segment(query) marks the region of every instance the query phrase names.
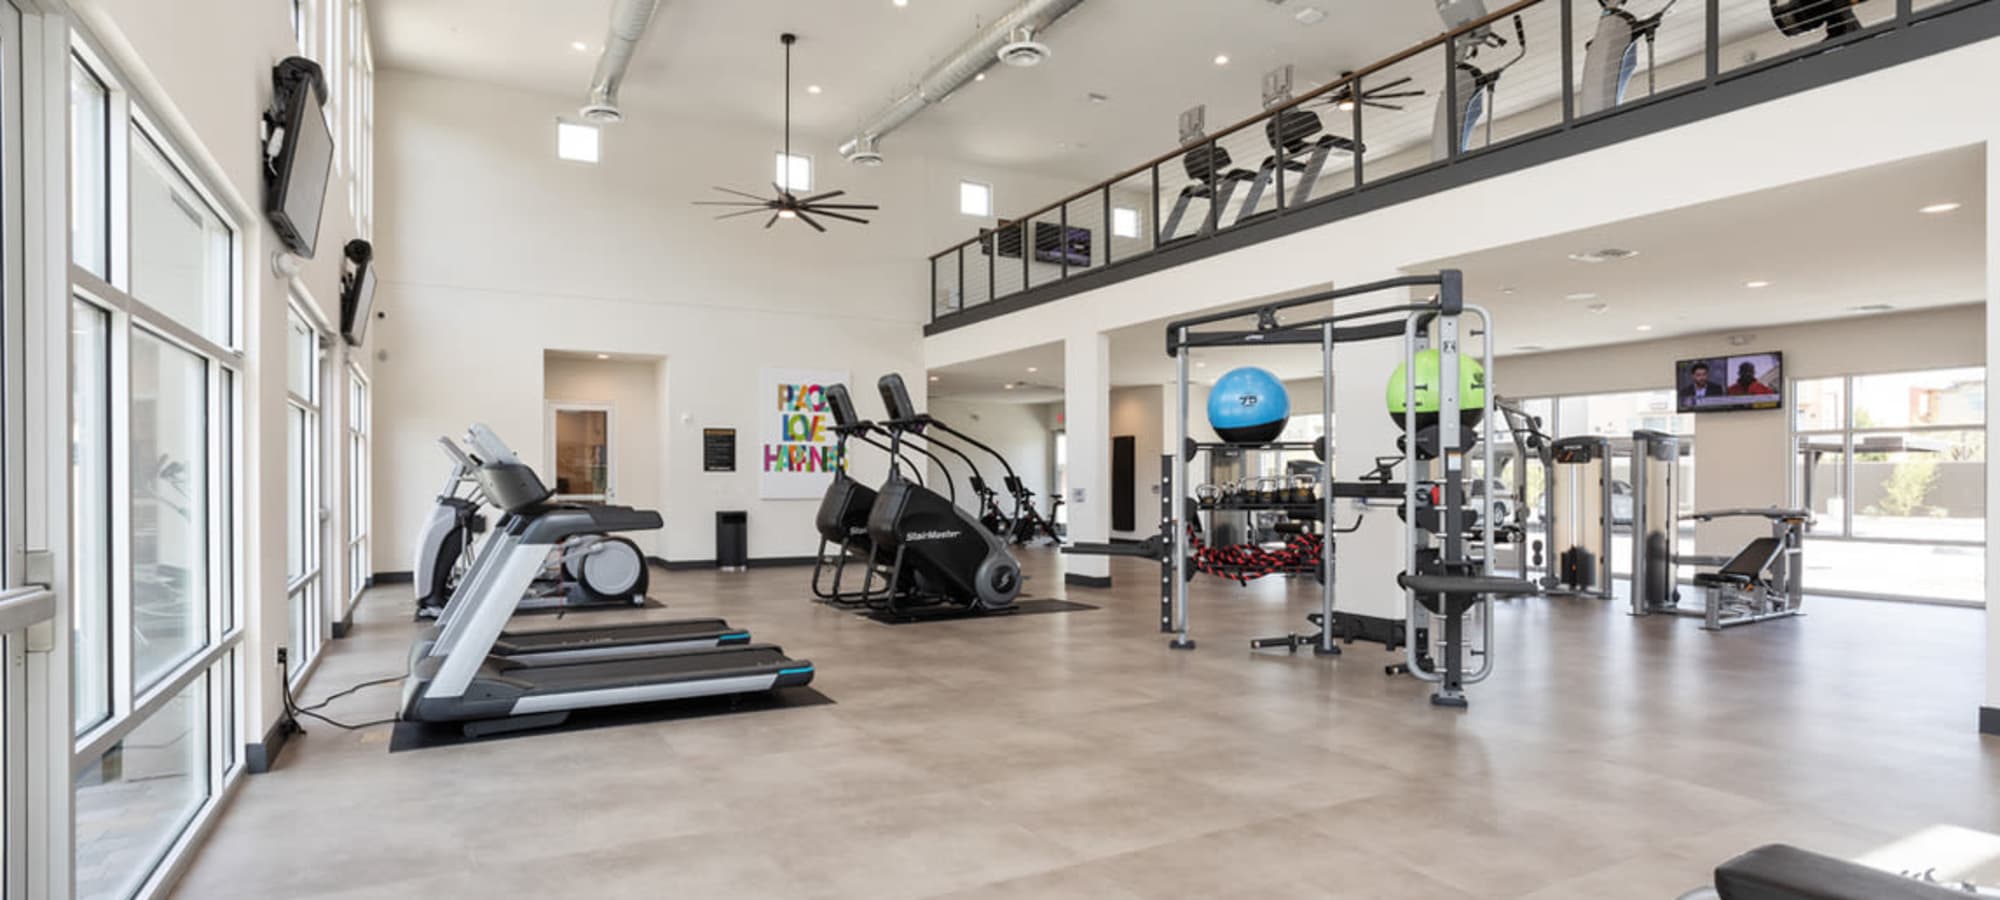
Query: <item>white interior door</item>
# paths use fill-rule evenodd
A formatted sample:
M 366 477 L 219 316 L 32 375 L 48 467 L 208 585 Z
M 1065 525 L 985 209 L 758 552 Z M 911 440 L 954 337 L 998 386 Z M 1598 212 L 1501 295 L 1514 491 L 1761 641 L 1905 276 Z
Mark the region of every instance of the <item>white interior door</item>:
M 548 482 L 558 500 L 591 503 L 610 503 L 615 499 L 615 455 L 612 451 L 614 430 L 614 410 L 610 404 L 549 403 L 544 455 L 549 467 Z

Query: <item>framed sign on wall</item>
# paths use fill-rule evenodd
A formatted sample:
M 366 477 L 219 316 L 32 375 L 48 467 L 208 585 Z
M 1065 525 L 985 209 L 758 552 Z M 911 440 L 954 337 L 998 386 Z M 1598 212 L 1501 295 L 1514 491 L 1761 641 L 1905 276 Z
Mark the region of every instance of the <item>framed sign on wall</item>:
M 766 499 L 820 499 L 833 475 L 842 466 L 824 391 L 827 386 L 847 381 L 846 371 L 767 368 L 761 371 L 758 413 L 761 420 L 760 475 L 760 497 Z
M 702 432 L 704 472 L 736 472 L 736 428 L 705 428 Z

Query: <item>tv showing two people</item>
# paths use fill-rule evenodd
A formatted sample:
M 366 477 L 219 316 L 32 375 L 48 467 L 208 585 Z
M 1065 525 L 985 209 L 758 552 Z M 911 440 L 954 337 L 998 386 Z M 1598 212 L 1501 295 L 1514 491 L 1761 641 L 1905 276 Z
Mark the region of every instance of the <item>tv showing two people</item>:
M 1773 352 L 1685 360 L 1678 363 L 1676 377 L 1678 411 L 1684 413 L 1729 410 L 1782 408 L 1782 354 Z

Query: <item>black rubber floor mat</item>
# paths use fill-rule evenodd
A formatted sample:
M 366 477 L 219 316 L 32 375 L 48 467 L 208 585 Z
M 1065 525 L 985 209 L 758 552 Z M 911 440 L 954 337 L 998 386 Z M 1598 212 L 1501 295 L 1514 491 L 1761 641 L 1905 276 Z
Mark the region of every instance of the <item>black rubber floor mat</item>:
M 876 622 L 892 625 L 900 625 L 947 621 L 957 622 L 983 620 L 1000 620 L 1031 615 L 1094 610 L 1101 608 L 1091 604 L 1052 598 L 1018 600 L 1011 611 L 970 615 L 943 615 L 918 613 L 912 616 L 900 616 L 887 611 L 870 611 L 866 616 Z
M 466 736 L 458 723 L 397 722 L 388 748 L 390 753 L 482 742 L 505 740 L 570 731 L 580 731 L 637 724 L 834 704 L 832 699 L 812 687 L 792 687 L 764 693 L 698 698 L 632 706 L 608 707 L 575 711 L 561 724 L 544 728 L 472 737 Z

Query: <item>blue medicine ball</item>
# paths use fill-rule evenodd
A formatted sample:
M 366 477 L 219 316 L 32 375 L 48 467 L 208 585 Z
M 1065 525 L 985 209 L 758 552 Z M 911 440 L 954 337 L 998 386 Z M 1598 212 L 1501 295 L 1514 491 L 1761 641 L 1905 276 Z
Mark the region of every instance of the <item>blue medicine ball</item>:
M 1290 411 L 1289 396 L 1281 381 L 1267 370 L 1254 367 L 1241 367 L 1224 374 L 1211 391 L 1207 407 L 1209 424 L 1225 442 L 1250 444 L 1271 442 L 1284 430 Z

